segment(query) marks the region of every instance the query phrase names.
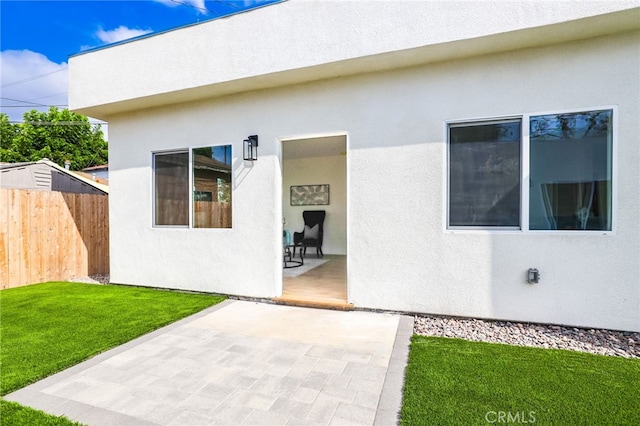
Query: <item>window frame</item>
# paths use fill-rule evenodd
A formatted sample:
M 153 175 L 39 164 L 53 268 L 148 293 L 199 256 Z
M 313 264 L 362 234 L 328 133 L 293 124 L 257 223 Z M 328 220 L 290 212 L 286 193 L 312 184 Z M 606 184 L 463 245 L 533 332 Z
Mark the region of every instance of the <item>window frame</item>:
M 233 183 L 233 174 L 234 169 L 233 164 L 234 147 L 232 143 L 216 144 L 196 145 L 166 150 L 157 150 L 151 151 L 151 189 L 150 193 L 151 203 L 151 229 L 196 229 L 200 231 L 229 231 L 234 229 L 233 220 L 230 228 L 199 227 L 195 227 L 193 215 L 194 211 L 194 184 L 193 161 L 193 149 L 223 146 L 230 146 L 231 154 L 231 192 L 234 188 Z M 189 184 L 188 193 L 188 225 L 160 225 L 156 224 L 156 211 L 155 194 L 156 182 L 155 163 L 156 155 L 177 154 L 181 154 L 188 153 L 188 180 Z M 234 204 L 232 200 L 231 206 L 232 212 L 232 217 L 234 217 Z
M 479 233 L 551 235 L 615 235 L 617 231 L 617 180 L 618 163 L 617 156 L 618 134 L 618 109 L 617 105 L 602 106 L 586 107 L 531 112 L 512 115 L 481 117 L 465 119 L 445 120 L 443 125 L 444 131 L 444 164 L 443 189 L 445 196 L 443 223 L 445 233 Z M 612 114 L 611 135 L 611 230 L 530 230 L 530 150 L 531 146 L 530 137 L 530 117 L 559 114 L 583 113 L 603 110 L 610 110 Z M 520 227 L 454 226 L 449 226 L 450 200 L 450 128 L 468 125 L 479 125 L 503 122 L 521 119 L 520 166 L 521 171 L 520 180 Z
M 171 225 L 157 224 L 156 221 L 156 183 L 156 156 L 159 155 L 184 154 L 189 152 L 188 149 L 179 148 L 177 149 L 157 151 L 152 151 L 151 156 L 151 179 L 152 177 L 151 188 L 151 223 L 153 228 L 174 229 L 190 229 L 191 219 L 189 218 L 187 225 Z M 189 190 L 191 186 L 191 178 L 189 177 Z M 187 162 L 190 166 L 190 155 Z M 190 204 L 188 213 L 190 217 Z
M 450 164 L 450 129 L 455 128 L 486 125 L 519 122 L 522 131 L 522 119 L 518 116 L 511 117 L 501 117 L 497 118 L 468 121 L 447 122 L 446 127 L 446 134 L 447 138 L 446 149 L 446 196 L 447 200 L 446 205 L 446 225 L 448 230 L 458 230 L 467 231 L 471 230 L 482 231 L 519 231 L 522 227 L 522 219 L 523 213 L 522 208 L 522 204 L 519 205 L 519 226 L 494 226 L 480 225 L 476 226 L 470 225 L 458 225 L 450 226 L 450 197 L 451 193 L 450 178 L 451 180 L 450 171 L 451 171 Z M 520 189 L 522 186 L 522 158 L 523 154 L 522 135 L 521 133 L 519 151 L 520 149 L 520 167 L 519 178 Z

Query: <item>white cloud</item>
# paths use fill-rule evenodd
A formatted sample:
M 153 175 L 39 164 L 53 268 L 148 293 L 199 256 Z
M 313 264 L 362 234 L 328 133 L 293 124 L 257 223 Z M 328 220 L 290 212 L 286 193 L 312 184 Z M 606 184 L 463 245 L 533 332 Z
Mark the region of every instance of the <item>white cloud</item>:
M 208 14 L 209 11 L 205 4 L 205 0 L 152 0 L 173 8 L 180 6 L 192 7 L 200 13 L 203 14 Z M 236 10 L 242 10 L 248 8 L 254 7 L 262 2 L 258 0 L 227 0 L 220 3 L 227 3 L 231 5 L 235 5 L 238 9 Z M 212 5 L 211 11 L 216 12 L 216 5 Z
M 163 4 L 170 7 L 185 6 L 193 6 L 194 10 L 198 10 L 201 13 L 206 14 L 207 10 L 205 6 L 205 0 L 179 0 L 175 1 L 169 0 L 153 0 Z
M 128 28 L 124 26 L 119 26 L 118 28 L 111 30 L 105 30 L 101 28 L 97 31 L 95 35 L 104 43 L 113 43 L 147 34 L 153 31 L 150 29 L 143 30 L 141 29 L 134 29 Z
M 10 116 L 10 119 L 20 121 L 24 112 L 32 109 L 47 110 L 47 107 L 38 107 L 37 104 L 52 105 L 64 105 L 59 108 L 65 108 L 68 102 L 68 77 L 67 66 L 65 62 L 59 64 L 51 61 L 42 54 L 27 50 L 7 50 L 0 52 L 0 66 L 2 70 L 0 74 L 1 96 L 6 99 L 0 100 L 1 110 Z M 3 108 L 8 105 L 21 107 Z M 30 102 L 19 102 L 15 100 L 24 101 Z
M 0 52 L 0 87 L 1 104 L 0 112 L 6 113 L 12 121 L 22 121 L 24 113 L 33 109 L 47 111 L 50 105 L 56 105 L 60 109 L 67 108 L 68 100 L 68 75 L 67 62 L 57 63 L 50 60 L 43 54 L 27 50 L 6 50 Z M 107 139 L 108 125 L 102 125 L 102 129 Z

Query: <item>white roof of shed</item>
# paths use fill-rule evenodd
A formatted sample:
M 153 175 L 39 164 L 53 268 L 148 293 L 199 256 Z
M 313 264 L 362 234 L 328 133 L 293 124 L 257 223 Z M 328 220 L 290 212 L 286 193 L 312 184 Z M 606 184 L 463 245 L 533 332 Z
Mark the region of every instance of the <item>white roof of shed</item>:
M 6 163 L 0 164 L 0 176 L 3 176 L 0 180 L 0 187 L 5 187 L 31 189 L 51 190 L 52 178 L 48 172 L 46 177 L 41 173 L 34 172 L 29 174 L 28 181 L 24 181 L 24 176 L 16 179 L 10 178 L 8 174 L 17 169 L 24 169 L 33 166 L 42 165 L 68 176 L 71 179 L 90 186 L 105 194 L 109 194 L 109 186 L 94 181 L 72 171 L 66 169 L 47 159 L 43 159 L 36 162 Z

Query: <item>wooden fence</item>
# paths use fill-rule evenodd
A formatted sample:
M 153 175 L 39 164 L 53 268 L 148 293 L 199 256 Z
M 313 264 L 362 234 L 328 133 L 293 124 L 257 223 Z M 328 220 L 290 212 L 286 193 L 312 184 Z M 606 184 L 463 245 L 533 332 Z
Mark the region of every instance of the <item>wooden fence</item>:
M 0 288 L 5 289 L 40 282 L 65 280 L 75 277 L 109 273 L 109 233 L 108 196 L 0 188 Z
M 230 203 L 203 201 L 196 201 L 194 204 L 194 219 L 193 228 L 232 228 L 232 211 Z

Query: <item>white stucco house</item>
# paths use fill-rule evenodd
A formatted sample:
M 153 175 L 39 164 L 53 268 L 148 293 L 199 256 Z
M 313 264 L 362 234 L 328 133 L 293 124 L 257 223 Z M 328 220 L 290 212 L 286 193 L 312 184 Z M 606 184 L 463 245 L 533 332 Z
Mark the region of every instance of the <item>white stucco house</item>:
M 111 281 L 118 283 L 184 289 L 260 298 L 278 297 L 283 292 L 282 253 L 283 216 L 294 230 L 299 230 L 302 207 L 290 205 L 290 189 L 294 185 L 329 184 L 330 200 L 326 210 L 324 253 L 347 256 L 347 299 L 354 307 L 640 331 L 640 1 L 324 1 L 290 0 L 273 5 L 75 55 L 69 60 L 71 109 L 109 122 Z M 243 160 L 243 141 L 253 134 L 259 137 L 257 161 Z M 540 272 L 536 284 L 528 280 L 529 269 Z

